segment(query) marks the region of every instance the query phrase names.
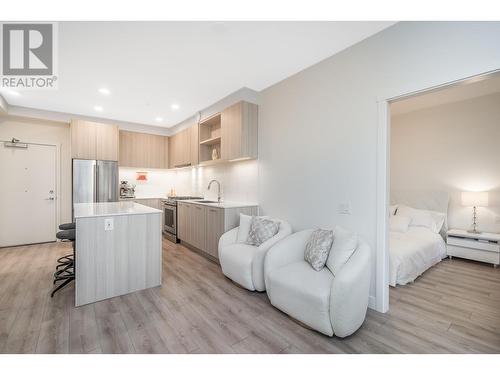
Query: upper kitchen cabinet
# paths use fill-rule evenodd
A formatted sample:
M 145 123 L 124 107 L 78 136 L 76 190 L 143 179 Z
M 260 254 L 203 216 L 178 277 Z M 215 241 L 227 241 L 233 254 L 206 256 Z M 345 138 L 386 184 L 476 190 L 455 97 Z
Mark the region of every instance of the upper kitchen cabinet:
M 189 156 L 191 165 L 198 165 L 199 163 L 199 128 L 198 124 L 197 124 L 190 127 L 189 130 L 190 155 Z
M 163 136 L 143 133 L 133 132 L 121 130 L 119 133 L 120 147 L 119 160 L 120 166 L 147 168 L 168 168 L 168 138 Z
M 119 161 L 119 129 L 117 125 L 112 125 L 96 124 L 96 146 L 97 156 L 96 160 L 104 160 Z
M 169 138 L 169 148 L 168 152 L 169 156 L 169 167 L 174 168 L 198 165 L 198 125 L 194 125 L 179 132 Z
M 117 161 L 119 154 L 119 133 L 118 126 L 114 125 L 97 123 L 80 120 L 72 120 L 70 128 L 71 130 L 71 150 L 72 158 L 83 159 Z
M 218 113 L 201 121 L 199 125 L 199 160 L 201 164 L 216 162 L 221 160 L 221 114 Z
M 258 131 L 258 105 L 242 101 L 227 108 L 222 111 L 220 120 L 221 136 L 221 156 L 223 160 L 232 160 L 252 158 L 257 158 L 258 154 L 258 141 L 257 137 Z

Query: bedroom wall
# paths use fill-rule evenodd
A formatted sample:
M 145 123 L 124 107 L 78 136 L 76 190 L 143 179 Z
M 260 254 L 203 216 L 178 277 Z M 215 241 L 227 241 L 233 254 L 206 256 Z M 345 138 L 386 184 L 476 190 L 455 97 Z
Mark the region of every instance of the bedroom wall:
M 400 190 L 438 190 L 450 192 L 450 202 L 448 214 L 449 228 L 470 229 L 472 209 L 461 205 L 461 191 L 490 191 L 490 207 L 478 208 L 478 221 L 480 230 L 492 232 L 500 232 L 500 223 L 495 220 L 500 214 L 500 93 L 406 113 L 392 117 L 391 122 L 391 189 Z
M 373 307 L 375 294 L 376 208 L 378 100 L 386 98 L 390 94 L 410 92 L 500 68 L 500 22 L 402 22 L 262 91 L 260 96 L 259 147 L 259 203 L 263 213 L 289 220 L 295 230 L 311 227 L 331 227 L 338 224 L 356 231 L 367 240 L 373 251 L 373 267 L 371 293 Z M 340 214 L 338 210 L 340 203 L 350 203 L 351 215 Z

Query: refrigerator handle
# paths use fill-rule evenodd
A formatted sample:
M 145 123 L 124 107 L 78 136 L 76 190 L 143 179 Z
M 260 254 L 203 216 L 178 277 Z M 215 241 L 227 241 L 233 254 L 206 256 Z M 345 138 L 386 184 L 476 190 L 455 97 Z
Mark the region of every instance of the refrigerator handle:
M 98 185 L 99 187 L 98 181 L 99 175 L 98 170 L 98 166 L 96 162 L 94 165 L 94 203 L 98 202 Z

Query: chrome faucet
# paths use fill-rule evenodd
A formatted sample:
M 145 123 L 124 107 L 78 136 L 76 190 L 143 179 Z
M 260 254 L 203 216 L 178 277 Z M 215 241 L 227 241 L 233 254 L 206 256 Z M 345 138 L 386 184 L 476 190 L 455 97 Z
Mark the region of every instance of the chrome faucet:
M 216 182 L 218 186 L 218 203 L 222 202 L 221 201 L 221 186 L 220 182 L 214 179 L 210 181 L 208 185 L 207 190 L 210 190 L 212 183 Z

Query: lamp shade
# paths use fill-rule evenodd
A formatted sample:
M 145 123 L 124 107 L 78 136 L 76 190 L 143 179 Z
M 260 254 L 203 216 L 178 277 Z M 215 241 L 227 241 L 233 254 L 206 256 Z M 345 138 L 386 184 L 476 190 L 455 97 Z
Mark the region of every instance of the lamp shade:
M 462 192 L 461 197 L 462 205 L 465 206 L 474 207 L 472 206 L 479 207 L 484 207 L 488 206 L 488 192 Z

